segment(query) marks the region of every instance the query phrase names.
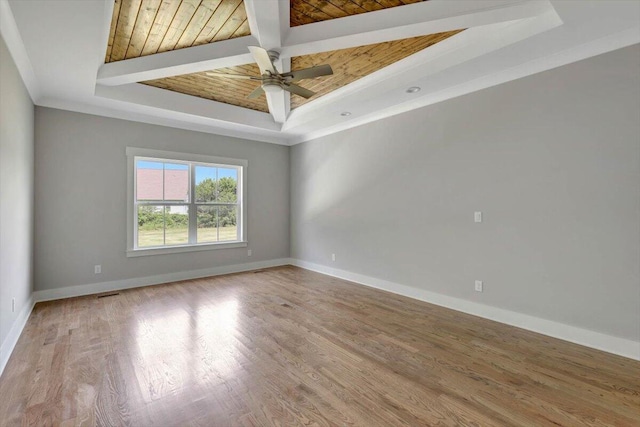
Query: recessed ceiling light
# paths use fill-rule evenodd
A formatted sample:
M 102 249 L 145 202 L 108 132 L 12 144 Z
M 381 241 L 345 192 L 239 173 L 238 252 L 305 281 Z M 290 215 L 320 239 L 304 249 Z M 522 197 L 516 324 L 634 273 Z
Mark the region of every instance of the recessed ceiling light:
M 339 115 L 344 116 L 349 116 L 353 113 L 346 111 L 344 112 L 343 112 Z
M 413 87 L 409 87 L 406 91 L 408 93 L 415 93 L 420 91 L 421 89 L 420 87 L 414 86 Z

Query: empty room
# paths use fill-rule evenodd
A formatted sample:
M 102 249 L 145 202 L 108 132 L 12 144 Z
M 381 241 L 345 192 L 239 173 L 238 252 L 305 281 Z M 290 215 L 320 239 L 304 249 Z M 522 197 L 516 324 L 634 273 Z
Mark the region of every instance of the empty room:
M 0 0 L 0 426 L 640 426 L 640 0 Z

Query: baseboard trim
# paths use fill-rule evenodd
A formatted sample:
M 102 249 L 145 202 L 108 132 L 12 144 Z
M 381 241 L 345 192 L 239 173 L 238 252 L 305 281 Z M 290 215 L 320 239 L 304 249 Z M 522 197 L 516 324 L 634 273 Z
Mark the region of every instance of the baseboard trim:
M 32 294 L 29 298 L 15 320 L 6 338 L 0 347 L 0 374 L 1 376 L 26 324 L 35 304 Z
M 0 349 L 0 375 L 4 368 L 34 306 L 38 302 L 60 299 L 172 282 L 254 270 L 285 265 L 291 265 L 415 299 L 532 331 L 538 333 L 640 361 L 640 342 L 625 339 L 549 320 L 428 291 L 344 270 L 334 268 L 297 259 L 282 258 L 279 259 L 194 270 L 114 281 L 104 282 L 33 292 L 29 302 L 21 312 Z
M 453 297 L 424 290 L 344 270 L 329 267 L 297 259 L 292 259 L 291 264 L 298 267 L 379 289 L 477 316 L 567 341 L 640 361 L 640 342 L 629 340 L 600 333 L 553 321 Z
M 191 279 L 235 273 L 291 264 L 290 258 L 277 259 L 239 264 L 178 272 L 159 275 L 140 277 L 128 279 L 96 283 L 46 290 L 41 290 L 33 292 L 33 299 L 35 303 L 40 302 L 88 295 L 105 292 L 115 291 Z

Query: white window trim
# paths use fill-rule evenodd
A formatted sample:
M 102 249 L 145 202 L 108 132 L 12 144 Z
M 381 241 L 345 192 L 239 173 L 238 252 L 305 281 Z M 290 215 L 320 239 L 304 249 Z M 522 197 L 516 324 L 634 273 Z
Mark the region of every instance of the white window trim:
M 224 158 L 214 156 L 130 147 L 126 147 L 127 163 L 127 244 L 126 253 L 127 257 L 132 257 L 201 251 L 207 250 L 236 248 L 248 246 L 247 231 L 247 177 L 248 161 L 243 159 Z M 135 177 L 134 172 L 135 168 L 134 157 L 148 157 L 160 159 L 216 164 L 242 166 L 242 173 L 238 175 L 239 186 L 242 190 L 238 197 L 238 201 L 241 207 L 240 212 L 240 240 L 231 242 L 221 242 L 150 248 L 135 248 L 134 236 L 135 232 L 134 218 L 135 214 L 135 204 L 134 200 L 135 188 Z

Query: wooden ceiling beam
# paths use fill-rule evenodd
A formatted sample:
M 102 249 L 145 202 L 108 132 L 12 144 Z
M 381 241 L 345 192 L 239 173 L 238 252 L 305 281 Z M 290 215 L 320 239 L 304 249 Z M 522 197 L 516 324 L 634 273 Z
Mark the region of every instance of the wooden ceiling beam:
M 281 13 L 281 9 L 285 8 L 288 14 L 289 6 L 287 1 L 275 0 L 244 0 L 245 7 L 247 11 L 248 19 L 251 33 L 258 41 L 260 46 L 268 50 L 281 51 L 283 29 L 288 26 L 288 15 Z M 290 98 L 287 92 L 283 91 L 275 93 L 266 92 L 266 97 L 269 110 L 275 122 L 281 124 L 285 122 L 290 109 Z M 281 72 L 286 72 L 290 71 L 290 60 L 279 60 L 275 62 L 276 68 Z
M 279 10 L 283 7 L 289 7 L 280 0 L 244 0 L 244 4 L 246 9 L 251 33 L 258 41 L 260 46 L 268 50 L 274 49 L 279 50 L 282 44 L 281 35 L 283 29 L 282 20 L 282 15 Z
M 115 62 L 103 64 L 98 71 L 97 84 L 113 86 L 166 77 L 246 64 L 254 62 L 247 46 L 259 44 L 253 36 L 245 36 L 203 45 Z
M 167 118 L 173 118 L 183 116 L 194 118 L 204 124 L 208 123 L 225 128 L 233 129 L 239 126 L 245 131 L 267 133 L 277 136 L 281 128 L 281 124 L 275 123 L 269 114 L 245 108 L 196 97 L 141 84 L 131 84 L 118 86 L 96 86 L 96 94 L 103 98 L 108 98 L 140 106 L 152 107 L 160 114 L 165 114 Z

